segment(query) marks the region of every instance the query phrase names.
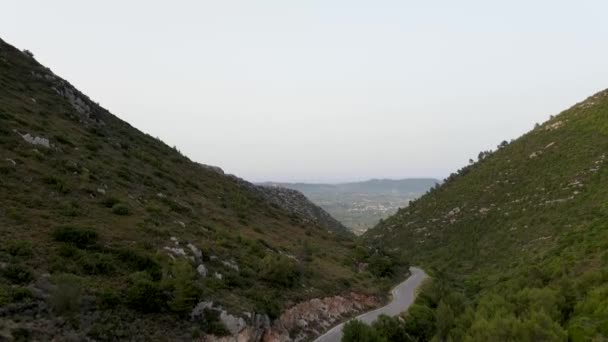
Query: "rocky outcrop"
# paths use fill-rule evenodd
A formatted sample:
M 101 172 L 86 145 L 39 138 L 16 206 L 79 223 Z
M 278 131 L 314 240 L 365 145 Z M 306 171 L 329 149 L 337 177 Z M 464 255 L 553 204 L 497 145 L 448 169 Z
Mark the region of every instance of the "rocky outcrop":
M 285 311 L 279 318 L 272 322 L 266 315 L 253 314 L 246 313 L 244 318 L 235 317 L 222 311 L 219 317 L 230 333 L 230 335 L 221 337 L 209 335 L 205 336 L 203 341 L 223 342 L 271 342 L 304 341 L 320 335 L 336 324 L 348 318 L 369 310 L 378 306 L 381 302 L 375 297 L 354 293 L 350 293 L 345 295 L 329 297 L 321 299 L 313 299 L 299 304 Z M 211 307 L 213 303 L 202 303 L 197 306 L 199 312 Z
M 237 181 L 239 185 L 244 187 L 256 193 L 268 202 L 302 218 L 305 223 L 313 223 L 339 233 L 350 233 L 350 230 L 323 209 L 313 203 L 299 191 L 286 188 L 275 185 L 256 185 L 233 175 L 227 175 Z M 225 175 L 224 171 L 220 167 L 208 165 L 198 164 L 203 169 Z
M 294 213 L 307 220 L 316 224 L 330 228 L 334 231 L 344 233 L 351 231 L 343 225 L 323 209 L 313 203 L 300 192 L 299 191 L 276 186 L 257 186 L 259 190 L 265 197 L 268 201 L 292 213 Z

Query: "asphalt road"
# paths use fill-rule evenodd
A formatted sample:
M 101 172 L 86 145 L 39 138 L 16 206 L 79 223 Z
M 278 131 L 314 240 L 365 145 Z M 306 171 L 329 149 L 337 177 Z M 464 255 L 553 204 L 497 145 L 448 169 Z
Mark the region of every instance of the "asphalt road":
M 379 316 L 383 314 L 391 316 L 396 316 L 408 309 L 414 301 L 416 294 L 416 290 L 428 276 L 422 269 L 414 267 L 410 268 L 411 274 L 409 278 L 395 287 L 392 291 L 392 299 L 390 303 L 384 307 L 362 314 L 354 319 L 370 324 L 376 320 Z M 340 342 L 342 335 L 342 329 L 345 323 L 341 323 L 333 328 L 323 335 L 317 338 L 314 342 Z

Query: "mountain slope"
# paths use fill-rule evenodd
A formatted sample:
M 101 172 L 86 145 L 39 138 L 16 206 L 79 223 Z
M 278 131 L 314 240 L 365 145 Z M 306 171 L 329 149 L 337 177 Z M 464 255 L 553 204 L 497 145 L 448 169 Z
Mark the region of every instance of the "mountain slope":
M 398 208 L 407 206 L 410 201 L 417 198 L 440 181 L 433 179 L 403 179 L 399 180 L 381 179 L 374 179 L 369 181 L 333 184 L 295 183 L 263 183 L 263 185 L 276 186 L 297 190 L 301 192 L 312 201 L 327 211 L 333 216 L 356 233 L 361 233 L 376 224 L 381 220 L 395 213 Z
M 434 331 L 440 339 L 467 340 L 564 340 L 566 336 L 575 341 L 605 338 L 608 334 L 608 217 L 608 91 L 603 91 L 563 112 L 512 143 L 503 142 L 495 152 L 482 152 L 478 162 L 463 169 L 449 177 L 446 182 L 368 232 L 364 237 L 368 244 L 401 249 L 412 262 L 434 270 L 437 285 L 422 302 L 433 309 L 438 320 Z
M 305 221 L 305 223 L 310 223 L 329 228 L 333 232 L 340 234 L 352 235 L 349 229 L 343 225 L 324 210 L 313 203 L 299 191 L 292 189 L 275 185 L 270 186 L 265 184 L 257 185 L 251 183 L 232 175 L 228 175 L 241 184 L 257 194 L 273 205 L 283 209 L 288 212 L 299 217 Z M 224 171 L 220 167 L 205 165 L 202 166 L 215 171 L 223 175 Z
M 20 51 L 0 40 L 0 237 L 0 339 L 23 336 L 43 340 L 87 337 L 96 339 L 185 340 L 208 333 L 225 334 L 245 322 L 265 324 L 295 303 L 352 289 L 364 293 L 374 293 L 384 287 L 369 273 L 355 275 L 356 269 L 344 261 L 354 245 L 351 238 L 278 207 L 240 181 L 193 162 L 173 148 L 123 122 L 34 60 L 31 54 Z M 236 314 L 227 317 L 221 310 Z

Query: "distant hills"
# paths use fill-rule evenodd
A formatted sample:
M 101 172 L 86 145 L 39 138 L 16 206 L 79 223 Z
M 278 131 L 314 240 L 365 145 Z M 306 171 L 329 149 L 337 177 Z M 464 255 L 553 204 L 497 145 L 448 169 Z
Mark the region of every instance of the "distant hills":
M 606 341 L 608 331 L 608 90 L 598 93 L 562 112 L 518 139 L 498 145 L 497 150 L 481 152 L 478 161 L 455 172 L 443 184 L 366 233 L 363 238 L 370 245 L 403 251 L 402 257 L 427 269 L 434 278 L 433 285 L 424 290 L 417 306 L 411 309 L 407 320 L 419 322 L 423 326 L 420 340 L 459 341 Z
M 419 197 L 441 181 L 431 178 L 413 178 L 400 180 L 382 179 L 374 179 L 366 181 L 333 184 L 297 183 L 284 183 L 272 182 L 262 183 L 262 185 L 293 189 L 301 192 L 313 202 L 323 208 L 355 233 L 360 234 L 383 219 L 393 214 L 401 207 L 407 206 L 410 201 Z

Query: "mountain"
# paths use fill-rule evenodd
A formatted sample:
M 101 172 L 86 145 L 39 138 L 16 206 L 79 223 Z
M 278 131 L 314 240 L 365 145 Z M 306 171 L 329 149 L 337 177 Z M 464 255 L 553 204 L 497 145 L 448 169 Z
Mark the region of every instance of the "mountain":
M 0 340 L 84 340 L 191 340 L 195 338 L 213 340 L 212 336 L 231 335 L 256 341 L 269 336 L 313 336 L 345 315 L 352 315 L 373 305 L 390 284 L 388 278 L 360 271 L 349 261 L 355 244 L 351 236 L 333 231 L 338 226 L 327 218 L 314 220 L 297 210 L 286 210 L 279 194 L 226 175 L 214 168 L 196 163 L 161 141 L 139 131 L 110 113 L 35 60 L 30 52 L 21 52 L 0 39 L 0 242 Z M 323 316 L 296 306 L 312 299 L 320 303 L 340 301 L 340 306 L 332 306 L 331 316 Z M 289 201 L 298 196 L 289 192 Z
M 381 179 L 373 179 L 368 181 L 334 184 L 296 183 L 281 183 L 269 182 L 262 185 L 293 189 L 301 192 L 313 202 L 324 209 L 354 232 L 360 234 L 380 221 L 395 213 L 399 208 L 407 206 L 410 201 L 422 195 L 440 181 L 433 179 L 419 178 L 421 179 L 403 179 L 399 180 Z
M 292 214 L 304 220 L 304 223 L 310 223 L 329 228 L 335 233 L 351 235 L 350 230 L 343 225 L 324 210 L 310 201 L 307 197 L 299 191 L 289 188 L 276 185 L 256 185 L 235 176 L 228 175 L 263 198 L 272 205 L 279 207 Z M 222 174 L 225 174 L 221 168 L 215 166 L 201 165 Z
M 433 284 L 424 290 L 416 307 L 408 317 L 427 328 L 421 339 L 464 341 L 578 341 L 605 340 L 608 335 L 608 146 L 608 91 L 602 91 L 573 106 L 514 141 L 501 143 L 496 151 L 486 151 L 479 154 L 479 161 L 463 168 L 451 176 L 442 184 L 366 233 L 363 238 L 370 245 L 402 250 L 404 258 L 427 269 L 434 277 Z

